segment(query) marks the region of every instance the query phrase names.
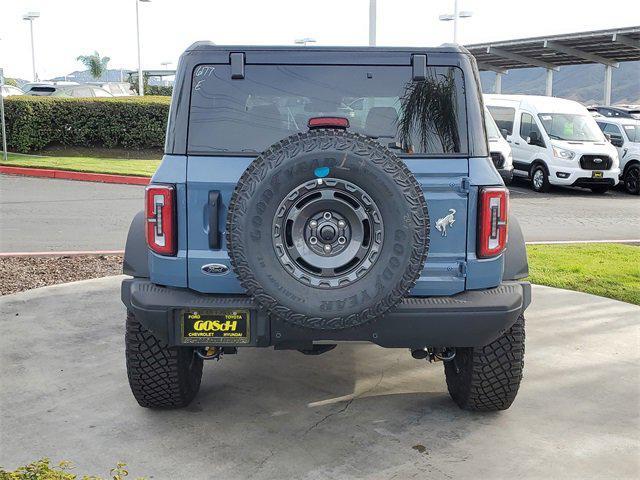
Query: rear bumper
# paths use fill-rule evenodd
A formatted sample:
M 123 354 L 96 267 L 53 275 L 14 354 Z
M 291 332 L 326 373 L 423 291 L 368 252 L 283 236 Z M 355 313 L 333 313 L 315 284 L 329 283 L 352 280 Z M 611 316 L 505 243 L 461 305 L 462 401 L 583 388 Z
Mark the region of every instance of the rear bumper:
M 407 297 L 392 311 L 374 321 L 358 327 L 341 330 L 314 330 L 294 326 L 275 318 L 270 318 L 246 295 L 212 295 L 200 294 L 187 289 L 169 288 L 156 285 L 146 279 L 132 278 L 123 280 L 121 293 L 122 301 L 141 323 L 157 337 L 170 345 L 184 345 L 181 335 L 181 313 L 186 309 L 212 310 L 231 309 L 250 310 L 250 341 L 239 346 L 290 348 L 294 349 L 307 348 L 313 344 L 349 341 L 368 341 L 384 347 L 405 347 L 410 348 L 483 346 L 496 339 L 513 324 L 528 306 L 531 300 L 531 285 L 527 282 L 505 282 L 493 289 L 468 291 L 448 297 Z

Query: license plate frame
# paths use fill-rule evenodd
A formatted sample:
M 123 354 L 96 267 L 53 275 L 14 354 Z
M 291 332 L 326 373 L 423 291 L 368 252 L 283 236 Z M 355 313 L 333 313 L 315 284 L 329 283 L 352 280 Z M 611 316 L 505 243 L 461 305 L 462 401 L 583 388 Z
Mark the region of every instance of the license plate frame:
M 602 171 L 592 171 L 592 178 L 599 178 L 597 179 L 603 178 L 604 172 Z
M 179 312 L 181 343 L 186 344 L 201 344 L 228 345 L 249 344 L 251 340 L 251 311 L 246 309 L 185 309 Z

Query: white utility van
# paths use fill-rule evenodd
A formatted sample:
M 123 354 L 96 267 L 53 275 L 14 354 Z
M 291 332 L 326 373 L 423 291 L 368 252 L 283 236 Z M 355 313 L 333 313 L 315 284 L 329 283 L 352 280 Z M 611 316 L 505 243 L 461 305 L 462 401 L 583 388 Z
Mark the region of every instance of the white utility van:
M 640 120 L 631 118 L 611 117 L 594 117 L 598 125 L 605 134 L 609 136 L 611 144 L 617 148 L 619 157 L 621 174 L 620 178 L 624 185 L 625 190 L 630 194 L 640 195 Z
M 511 147 L 513 156 L 514 176 L 523 176 L 531 179 L 533 191 L 548 192 L 553 185 L 588 187 L 595 193 L 603 193 L 618 183 L 620 173 L 617 149 L 609 143 L 591 115 L 584 106 L 574 101 L 552 97 L 524 95 L 492 95 L 484 95 L 485 103 L 501 132 Z
M 494 164 L 504 181 L 505 185 L 509 185 L 513 177 L 513 161 L 511 148 L 505 139 L 501 134 L 497 126 L 488 109 L 485 108 L 485 122 L 491 158 Z

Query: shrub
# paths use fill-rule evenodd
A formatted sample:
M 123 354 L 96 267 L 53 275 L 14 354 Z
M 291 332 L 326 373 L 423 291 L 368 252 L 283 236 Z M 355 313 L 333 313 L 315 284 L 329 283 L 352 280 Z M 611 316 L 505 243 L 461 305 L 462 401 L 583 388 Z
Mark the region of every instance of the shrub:
M 102 480 L 102 477 L 85 475 L 81 476 L 70 472 L 74 467 L 72 463 L 68 461 L 62 461 L 56 466 L 52 466 L 48 458 L 44 458 L 24 466 L 22 466 L 13 471 L 7 471 L 0 467 L 0 480 Z M 110 470 L 109 478 L 113 480 L 124 480 L 129 474 L 126 464 L 119 462 L 114 468 Z M 138 477 L 139 480 L 145 480 L 141 477 Z
M 139 149 L 159 149 L 163 147 L 170 102 L 170 98 L 161 96 L 76 99 L 68 98 L 55 98 L 31 96 L 17 96 L 5 98 L 5 112 L 7 127 L 7 143 L 10 150 L 25 153 L 42 149 L 50 145 Z
M 147 95 L 172 96 L 173 87 L 169 86 L 149 85 L 145 87 L 144 94 Z

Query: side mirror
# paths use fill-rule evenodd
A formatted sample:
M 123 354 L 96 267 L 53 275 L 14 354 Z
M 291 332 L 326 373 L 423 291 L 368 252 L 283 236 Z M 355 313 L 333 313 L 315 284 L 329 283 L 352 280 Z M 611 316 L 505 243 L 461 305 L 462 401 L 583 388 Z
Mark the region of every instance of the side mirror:
M 534 145 L 539 145 L 540 141 L 538 134 L 534 131 L 531 131 L 529 135 L 526 140 L 527 144 Z
M 607 141 L 611 143 L 612 139 L 610 134 L 608 133 L 604 133 L 604 135 Z
M 500 128 L 500 132 L 505 140 L 508 137 L 509 133 L 507 129 L 502 128 L 501 130 Z
M 622 147 L 624 143 L 622 138 L 617 136 L 610 138 L 610 142 L 613 146 L 618 147 Z

